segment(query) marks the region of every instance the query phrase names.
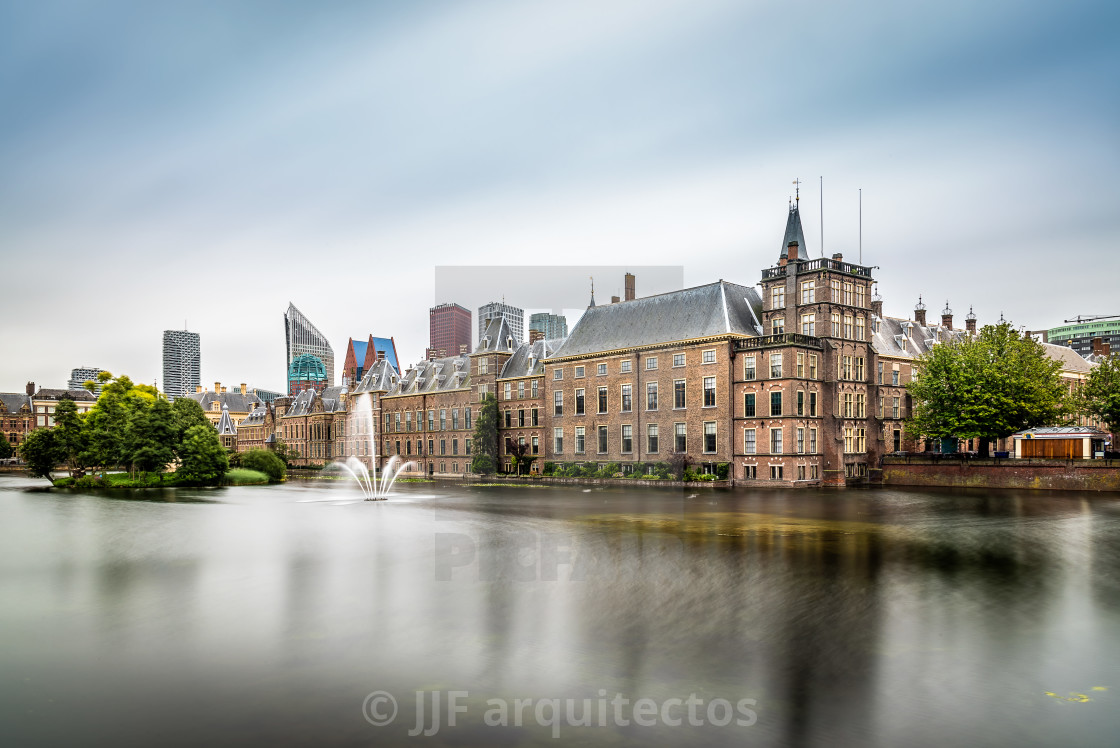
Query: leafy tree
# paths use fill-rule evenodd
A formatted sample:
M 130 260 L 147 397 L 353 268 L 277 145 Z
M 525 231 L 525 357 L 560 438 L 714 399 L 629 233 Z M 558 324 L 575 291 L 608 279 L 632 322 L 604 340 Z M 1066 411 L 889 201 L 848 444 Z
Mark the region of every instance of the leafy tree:
M 126 436 L 125 446 L 128 462 L 133 469 L 143 472 L 160 472 L 162 481 L 162 472 L 167 465 L 175 459 L 178 435 L 171 405 L 164 398 L 158 398 L 149 406 L 138 401 L 130 416 Z
M 527 443 L 520 443 L 510 439 L 507 444 L 507 450 L 512 457 L 515 469 L 517 475 L 521 475 L 523 467 L 525 475 L 530 472 L 531 465 L 539 456 L 530 454 L 531 446 Z
M 208 423 L 206 426 L 194 425 L 188 428 L 179 449 L 181 464 L 178 474 L 188 481 L 206 484 L 217 484 L 228 470 L 228 458 L 214 427 Z
M 263 449 L 256 449 L 243 452 L 240 457 L 241 467 L 265 473 L 269 478 L 271 482 L 279 482 L 284 480 L 286 472 L 285 464 L 278 455 L 269 450 Z
M 274 452 L 276 455 L 283 463 L 287 467 L 292 459 L 296 457 L 294 451 L 282 440 L 278 438 L 275 442 Z
M 498 459 L 498 423 L 499 415 L 497 398 L 489 394 L 483 398 L 473 433 L 472 447 L 475 451 L 475 455 L 472 461 L 472 472 L 486 474 L 494 472 Z
M 906 428 L 913 437 L 968 439 L 979 438 L 981 455 L 988 455 L 989 440 L 1006 437 L 1020 430 L 1042 425 L 1056 425 L 1064 421 L 1070 406 L 1067 389 L 1060 379 L 1061 363 L 1047 357 L 1041 345 L 1028 336 L 1020 336 L 1008 322 L 993 326 L 985 326 L 977 336 L 937 345 L 916 362 L 916 371 L 921 373 L 906 387 L 913 397 L 914 407 Z
M 5 434 L 0 433 L 0 459 L 7 459 L 11 457 L 14 451 Z
M 669 454 L 668 461 L 668 468 L 672 475 L 678 480 L 683 479 L 685 473 L 688 468 L 690 462 L 686 453 L 680 452 L 674 452 Z
M 88 436 L 84 426 L 83 418 L 78 412 L 75 402 L 70 397 L 62 397 L 55 408 L 53 433 L 55 444 L 61 457 L 60 461 L 65 462 L 71 477 L 77 473 L 79 477 L 83 474 L 82 468 L 86 465 Z
M 1120 431 L 1120 352 L 1106 358 L 1093 368 L 1079 394 L 1079 404 L 1082 410 L 1098 418 L 1112 432 Z
M 213 427 L 201 405 L 193 399 L 188 397 L 179 397 L 172 406 L 172 416 L 176 432 L 176 444 L 182 442 L 188 429 L 196 425 Z
M 131 465 L 131 458 L 127 448 L 129 427 L 134 413 L 138 408 L 151 405 L 164 398 L 153 386 L 134 384 L 129 377 L 123 375 L 115 378 L 107 372 L 102 372 L 97 376 L 102 390 L 97 402 L 85 417 L 85 432 L 86 436 L 85 451 L 82 457 L 84 464 L 99 466 L 103 469 Z
M 64 460 L 64 455 L 57 443 L 54 429 L 38 428 L 28 433 L 19 448 L 22 459 L 26 462 L 30 474 L 34 477 L 45 477 L 53 484 L 54 480 L 51 473 L 55 466 Z

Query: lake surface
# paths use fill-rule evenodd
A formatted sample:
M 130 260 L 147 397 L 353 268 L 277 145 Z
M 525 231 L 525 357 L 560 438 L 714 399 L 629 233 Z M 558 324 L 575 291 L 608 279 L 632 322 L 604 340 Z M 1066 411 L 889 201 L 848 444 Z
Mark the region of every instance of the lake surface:
M 4 474 L 0 479 L 0 736 L 4 745 L 402 745 L 1115 746 L 1120 732 L 1120 497 L 1064 493 L 912 491 L 736 491 L 398 484 L 394 499 L 365 503 L 351 486 L 311 480 L 278 486 L 93 495 L 32 490 L 46 483 Z M 414 736 L 419 690 L 427 735 Z M 447 724 L 447 699 L 458 705 L 455 727 Z M 432 698 L 440 698 L 439 725 L 431 723 Z

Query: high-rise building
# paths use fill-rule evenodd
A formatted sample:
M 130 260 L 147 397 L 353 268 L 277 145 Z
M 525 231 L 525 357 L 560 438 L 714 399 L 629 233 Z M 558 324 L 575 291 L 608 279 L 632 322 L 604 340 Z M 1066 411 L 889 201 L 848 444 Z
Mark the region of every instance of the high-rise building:
M 85 389 L 85 382 L 91 380 L 97 382 L 97 377 L 103 370 L 99 368 L 87 367 L 79 367 L 72 370 L 70 378 L 68 382 L 68 388 L 72 390 L 79 389 Z M 98 384 L 92 388 L 93 394 L 99 395 L 102 387 Z
M 565 315 L 557 315 L 549 313 L 535 313 L 530 316 L 530 323 L 529 327 L 530 331 L 538 331 L 542 333 L 544 339 L 549 340 L 561 338 L 566 338 L 568 335 L 568 327 Z
M 163 336 L 163 390 L 169 400 L 173 401 L 177 398 L 194 392 L 201 382 L 200 373 L 200 335 L 185 330 L 165 330 Z
M 1077 323 L 1060 326 L 1048 330 L 1043 342 L 1070 347 L 1082 356 L 1120 351 L 1120 314 L 1109 317 L 1096 318 Z
M 284 316 L 286 340 L 286 363 L 289 368 L 297 357 L 307 354 L 317 357 L 325 368 L 326 378 L 325 386 L 334 385 L 334 355 L 327 339 L 291 302 Z
M 482 338 L 490 320 L 500 317 L 504 318 L 512 331 L 515 342 L 519 343 L 524 341 L 525 330 L 524 325 L 524 310 L 520 308 L 500 302 L 492 302 L 479 308 L 478 315 L 478 322 L 479 338 Z M 452 352 L 448 351 L 448 355 L 457 355 L 458 351 Z
M 446 303 L 430 308 L 430 342 L 428 353 L 425 358 L 455 356 L 459 355 L 463 345 L 466 351 L 471 351 L 471 312 L 463 306 L 453 303 Z

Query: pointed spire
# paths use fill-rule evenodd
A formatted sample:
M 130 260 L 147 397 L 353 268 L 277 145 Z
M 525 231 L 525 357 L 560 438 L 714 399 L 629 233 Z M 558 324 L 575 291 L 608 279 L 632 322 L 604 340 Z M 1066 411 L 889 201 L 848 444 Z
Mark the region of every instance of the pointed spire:
M 780 258 L 788 258 L 788 245 L 792 242 L 797 241 L 799 250 L 799 256 L 803 258 L 808 257 L 807 252 L 808 251 L 805 239 L 797 203 L 795 202 L 789 210 L 785 232 L 780 254 Z
M 593 308 L 596 306 L 594 298 L 594 283 L 593 276 L 590 276 L 591 284 L 591 295 L 590 302 L 588 308 Z

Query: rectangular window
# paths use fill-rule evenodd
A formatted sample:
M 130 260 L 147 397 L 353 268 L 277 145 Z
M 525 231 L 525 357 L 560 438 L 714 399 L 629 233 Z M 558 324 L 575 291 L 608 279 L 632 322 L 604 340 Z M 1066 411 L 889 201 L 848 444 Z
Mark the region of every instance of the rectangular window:
M 704 377 L 703 382 L 703 407 L 715 407 L 716 403 L 716 377 Z
M 685 408 L 686 397 L 685 380 L 674 380 L 674 408 L 677 409 Z
M 782 391 L 774 391 L 770 393 L 770 416 L 782 416 Z
M 782 378 L 782 353 L 773 353 L 769 355 L 770 363 L 770 378 Z
M 743 478 L 748 479 L 757 479 L 757 465 L 745 465 L 743 468 Z
M 583 378 L 585 375 L 585 366 L 576 366 L 574 373 L 575 378 Z
M 830 280 L 830 300 L 836 303 L 841 303 L 840 288 L 840 280 Z
M 563 376 L 563 371 L 560 367 L 554 370 L 554 380 L 562 380 Z
M 620 362 L 620 373 L 631 373 L 631 360 L 624 360 Z
M 511 390 L 511 383 L 504 383 L 504 399 L 508 400 L 512 399 Z
M 864 317 L 860 316 L 855 318 L 855 340 L 865 340 L 866 328 Z
M 853 357 L 849 355 L 844 355 L 842 358 L 842 369 L 840 378 L 844 380 L 851 380 L 853 377 L 853 363 L 852 361 Z
M 770 431 L 771 440 L 770 453 L 775 455 L 783 453 L 783 436 L 781 428 L 772 428 Z
M 685 366 L 685 354 L 673 354 L 673 368 L 681 367 Z
M 538 380 L 534 378 L 531 382 L 531 398 L 538 398 Z
M 785 307 L 785 291 L 784 286 L 774 286 L 771 291 L 771 309 L 780 309 Z
M 608 449 L 608 426 L 598 426 L 598 453 L 605 454 Z
M 533 455 L 539 454 L 539 438 L 536 436 L 531 436 L 531 449 Z
M 854 377 L 855 381 L 864 381 L 865 361 L 865 357 L 855 357 L 855 366 Z
M 658 409 L 658 382 L 647 382 L 647 410 L 654 411 Z
M 554 454 L 563 454 L 563 428 L 554 428 Z
M 582 387 L 575 390 L 575 415 L 585 415 L 585 391 Z
M 504 411 L 504 422 L 505 428 L 511 428 L 513 424 L 512 423 L 512 411 L 508 409 Z
M 410 411 L 405 413 L 406 429 L 407 432 L 413 432 L 412 412 Z
M 805 392 L 802 390 L 798 390 L 796 394 L 796 415 L 801 416 L 805 416 Z
M 809 379 L 817 379 L 817 354 L 809 354 Z
M 756 397 L 755 393 L 746 393 L 744 396 L 744 417 L 751 418 L 756 417 Z
M 892 417 L 896 419 L 900 417 L 900 397 L 892 397 Z
M 598 408 L 597 413 L 603 414 L 607 412 L 608 394 L 608 387 L 599 387 L 598 390 L 598 403 L 597 401 Z
M 484 358 L 478 358 L 478 371 L 479 375 L 488 373 L 488 359 Z
M 811 417 L 817 417 L 817 392 L 811 392 L 809 396 L 809 411 L 808 415 Z
M 647 427 L 647 453 L 658 453 L 658 424 L 649 424 Z
M 853 304 L 853 283 L 844 283 L 843 303 L 850 306 Z
M 452 455 L 456 455 L 460 454 L 458 453 L 459 442 L 457 438 L 452 438 Z
M 897 369 L 892 372 L 892 385 L 897 386 L 900 384 L 900 373 Z
M 605 376 L 607 373 L 607 364 L 603 363 L 597 365 L 597 375 L 601 376 Z
M 744 380 L 749 381 L 756 379 L 756 357 L 752 354 L 744 357 Z
M 817 454 L 817 429 L 812 427 L 809 431 L 809 453 L 813 454 Z
M 621 430 L 621 449 L 622 453 L 630 453 L 633 451 L 632 444 L 633 440 L 632 435 L 632 425 L 622 425 Z
M 703 427 L 704 429 L 704 447 L 703 451 L 706 453 L 714 453 L 717 451 L 716 430 L 716 422 L 705 422 Z
M 770 479 L 777 481 L 783 480 L 783 466 L 779 465 L 770 465 Z
M 775 335 L 779 335 L 784 334 L 784 318 L 774 318 L 771 320 L 772 334 Z
M 866 287 L 861 284 L 855 284 L 855 306 L 862 308 L 866 306 Z
M 577 454 L 581 454 L 585 452 L 585 427 L 575 427 L 575 451 Z
M 632 408 L 632 385 L 626 384 L 621 386 L 621 412 L 631 412 Z
M 803 314 L 801 317 L 801 334 L 808 336 L 815 336 L 815 314 Z
M 856 395 L 856 400 L 855 418 L 862 418 L 866 417 L 866 395 L 861 393 Z
M 796 429 L 797 452 L 802 455 L 805 451 L 805 429 L 800 427 Z
M 844 429 L 844 453 L 850 453 L 854 452 L 854 429 L 850 427 Z
M 440 446 L 440 450 L 439 455 L 446 455 L 446 440 L 442 438 L 439 442 Z
M 439 415 L 440 421 L 440 431 L 446 431 L 447 413 L 446 409 L 440 409 Z
M 525 417 L 525 411 L 523 408 L 517 410 L 518 417 L 517 419 L 519 428 L 523 428 L 526 424 Z
M 538 408 L 531 408 L 531 425 L 536 428 L 539 424 L 538 413 Z M 470 428 L 469 422 L 467 427 Z
M 658 367 L 658 361 L 657 357 L 646 357 L 646 370 L 656 370 Z
M 686 428 L 686 424 L 682 423 L 676 423 L 674 426 L 674 444 L 675 452 L 682 453 L 687 452 Z
M 435 431 L 435 410 L 428 410 L 427 427 L 427 431 Z
M 805 465 L 798 465 L 797 470 L 798 480 L 805 480 L 806 469 Z
M 397 411 L 394 415 L 394 432 L 401 432 L 401 414 Z
M 430 439 L 428 441 L 428 454 L 430 455 L 434 454 L 434 440 Z
M 464 427 L 468 430 L 472 428 L 472 414 L 470 408 L 466 408 L 464 411 L 465 420 Z
M 881 385 L 883 384 L 883 380 L 884 364 L 880 361 L 877 365 L 877 384 Z
M 801 304 L 808 304 L 815 303 L 815 281 L 803 281 L 801 284 Z
M 846 393 L 843 395 L 842 416 L 845 418 L 853 418 L 854 406 L 854 397 L 852 393 Z
M 756 429 L 752 428 L 744 429 L 744 454 L 756 454 Z
M 831 315 L 831 323 L 830 334 L 834 337 L 841 337 L 841 328 L 840 324 L 841 316 L 839 312 L 833 312 Z
M 818 479 L 818 465 L 812 464 L 810 467 L 810 479 L 814 480 Z
M 853 336 L 853 319 L 851 315 L 844 315 L 844 330 L 843 337 L 850 340 Z
M 518 389 L 518 399 L 524 399 L 525 395 L 525 381 L 519 381 L 517 385 Z
M 800 378 L 804 378 L 805 368 L 804 369 L 805 359 L 805 354 L 802 352 L 798 352 L 796 359 L 796 377 Z
M 554 391 L 554 416 L 563 416 L 563 391 Z
M 702 354 L 702 363 L 705 364 L 716 363 L 716 352 L 713 350 L 705 350 Z

